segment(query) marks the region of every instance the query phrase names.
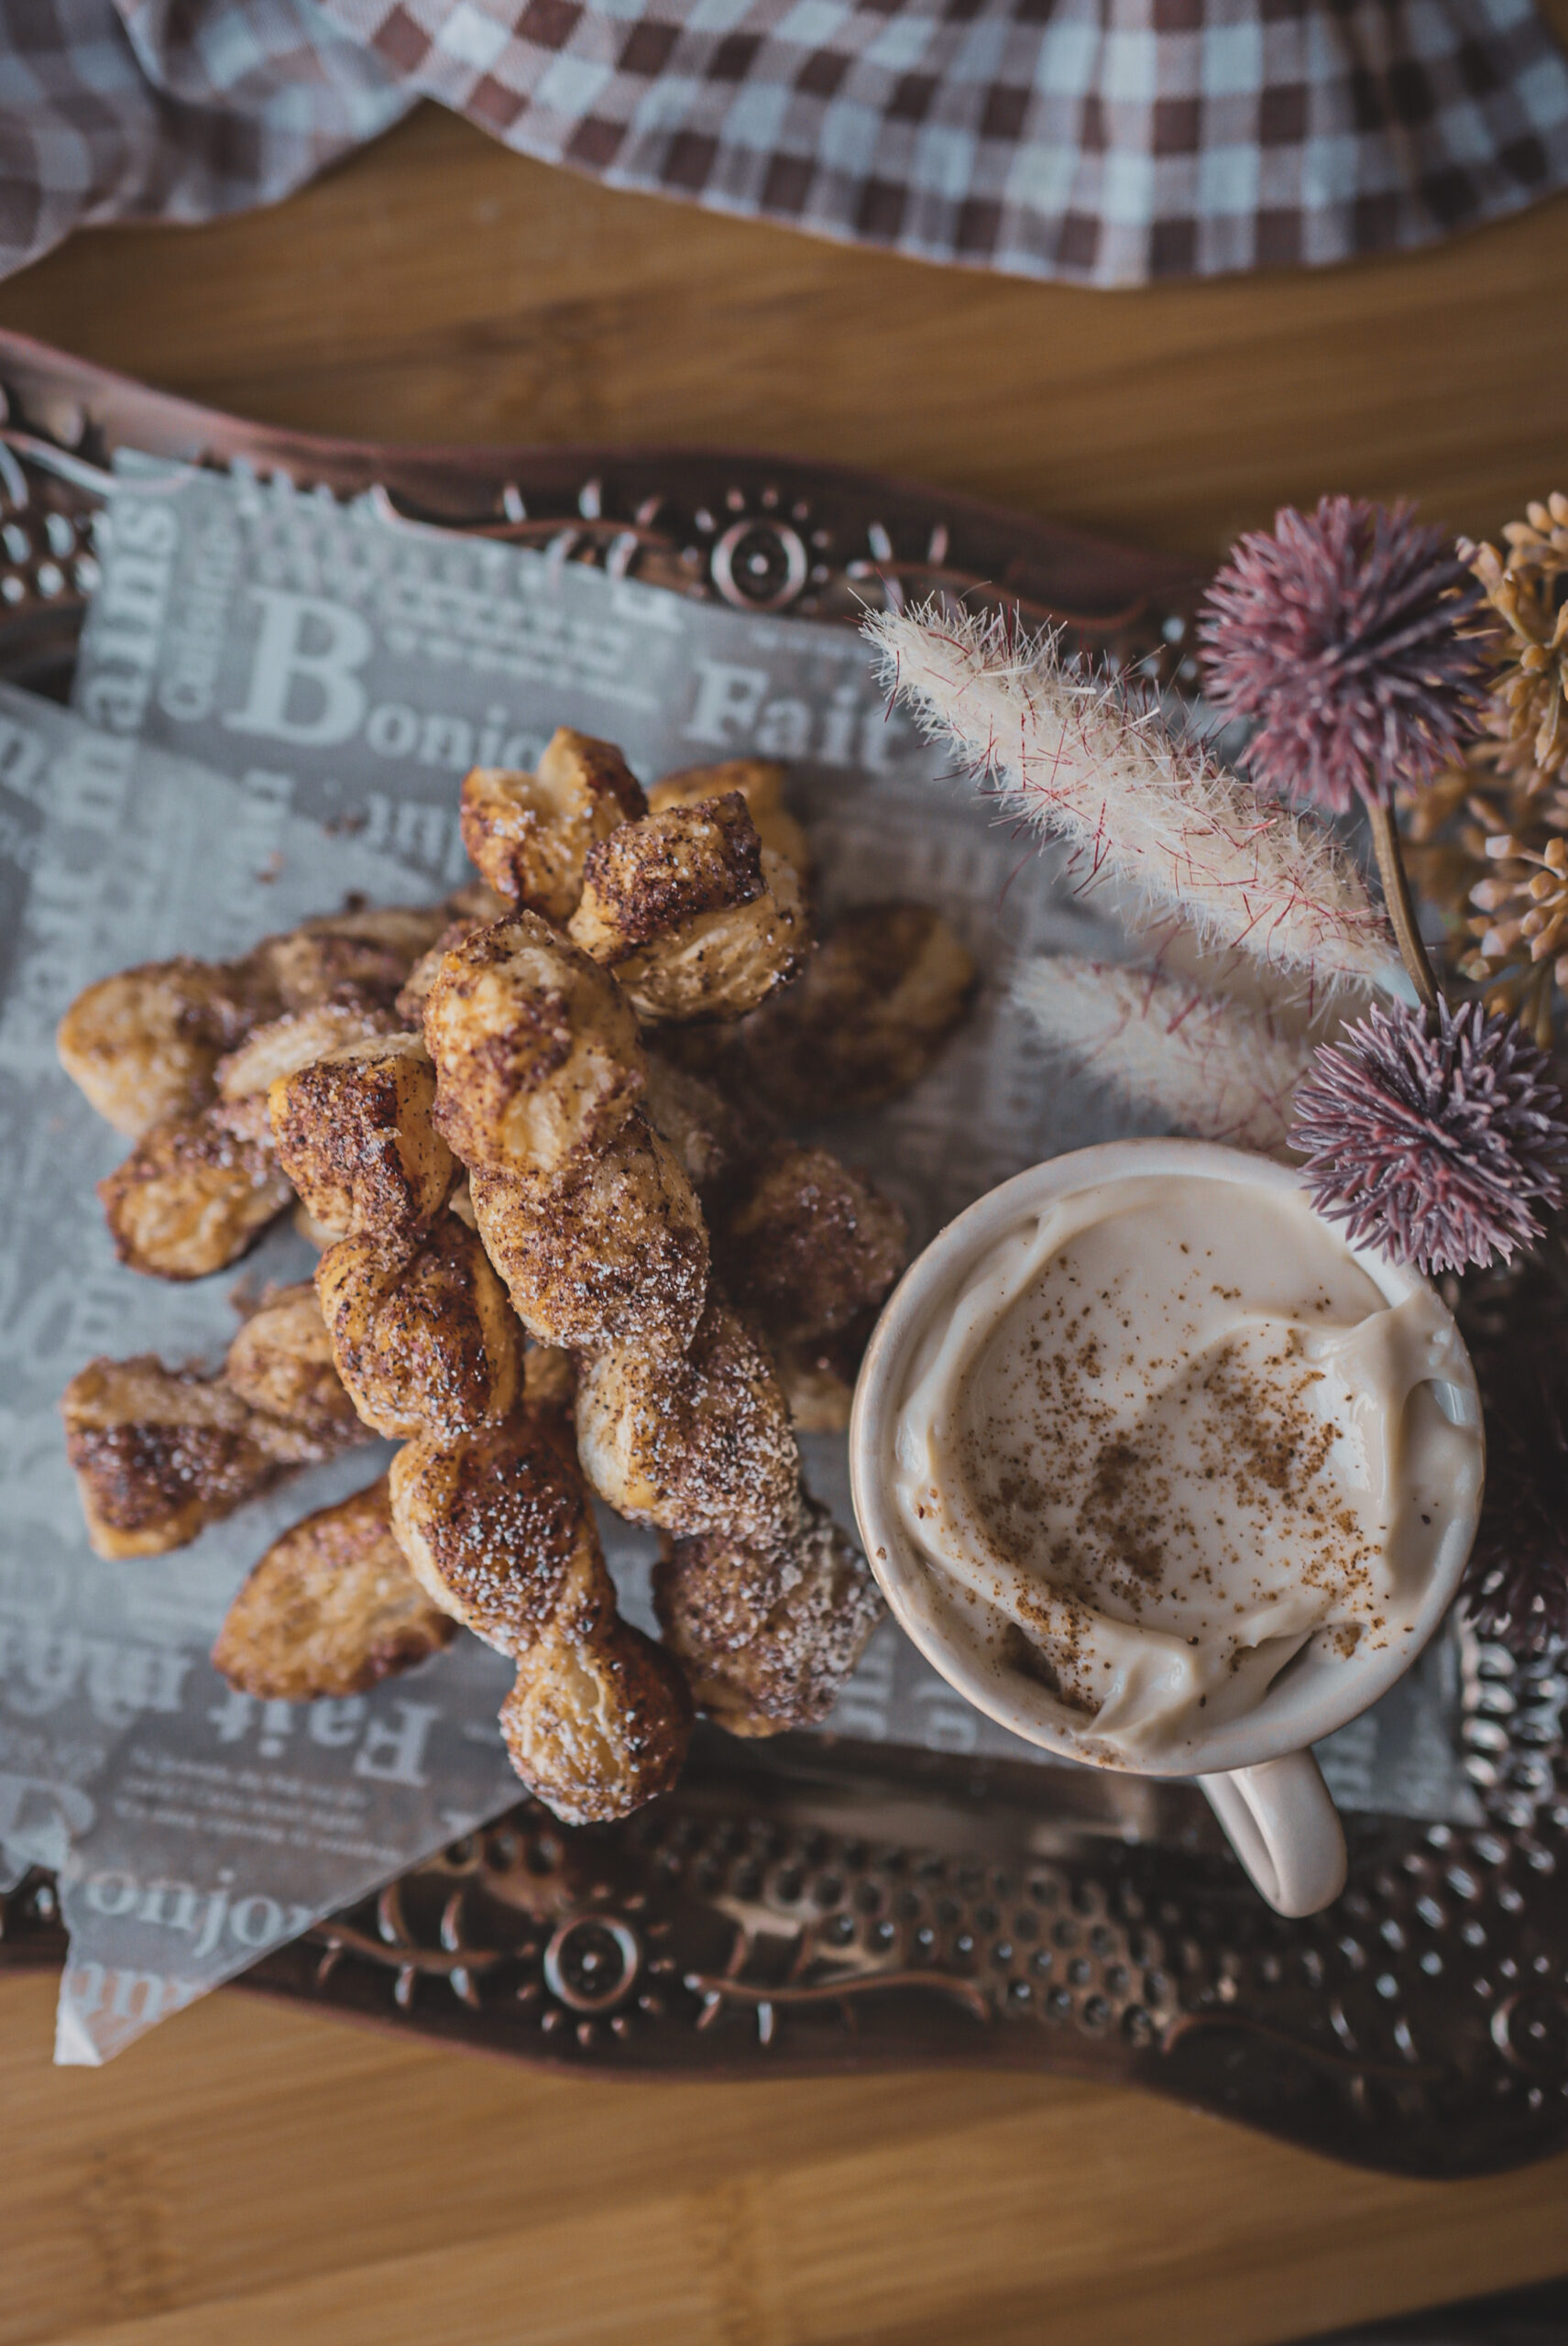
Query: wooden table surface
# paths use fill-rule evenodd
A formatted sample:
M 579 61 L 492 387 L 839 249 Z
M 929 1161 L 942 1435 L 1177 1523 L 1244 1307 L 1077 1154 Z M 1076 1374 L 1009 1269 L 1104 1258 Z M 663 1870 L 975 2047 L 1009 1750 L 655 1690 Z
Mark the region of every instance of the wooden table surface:
M 552 2079 L 224 1994 L 179 2017 L 102 2075 L 49 2068 L 51 1983 L 0 1979 L 0 2340 L 111 2340 L 156 2346 L 778 2346 L 1266 2341 L 1568 2268 L 1568 2161 L 1467 2186 L 1418 2186 L 1341 2169 L 1157 2101 L 1067 2081 L 925 2076 L 750 2086 L 642 2086 Z M 864 463 L 1160 547 L 1212 554 L 1235 529 L 1329 488 L 1417 496 L 1432 515 L 1482 532 L 1568 476 L 1568 199 L 1431 253 L 1343 270 L 1103 296 L 936 270 L 621 194 L 523 162 L 431 110 L 276 211 L 198 229 L 88 233 L 0 290 L 0 321 L 179 391 L 279 423 L 397 439 L 725 443 Z

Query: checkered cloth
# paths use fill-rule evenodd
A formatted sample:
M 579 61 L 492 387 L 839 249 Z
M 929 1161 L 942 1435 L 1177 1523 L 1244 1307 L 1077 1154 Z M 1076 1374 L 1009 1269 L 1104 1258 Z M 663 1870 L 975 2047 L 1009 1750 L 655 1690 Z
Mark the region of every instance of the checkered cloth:
M 0 269 L 31 259 L 81 221 L 207 215 L 275 199 L 428 94 L 519 149 L 606 181 L 932 259 L 1107 286 L 1284 264 L 1317 264 L 1426 242 L 1508 213 L 1568 183 L 1568 67 L 1527 0 L 0 0 Z

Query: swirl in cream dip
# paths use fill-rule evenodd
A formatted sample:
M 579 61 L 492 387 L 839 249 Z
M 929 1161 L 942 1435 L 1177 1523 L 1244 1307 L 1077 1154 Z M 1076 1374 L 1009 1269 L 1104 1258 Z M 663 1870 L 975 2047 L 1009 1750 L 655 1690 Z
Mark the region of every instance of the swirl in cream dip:
M 1089 1187 L 1028 1214 L 991 1246 L 927 1335 L 908 1377 L 894 1430 L 892 1497 L 904 1528 L 945 1602 L 990 1620 L 999 1666 L 1020 1670 L 1048 1692 L 1063 1729 L 1089 1759 L 1179 1771 L 1187 1742 L 1250 1710 L 1306 1647 L 1329 1659 L 1407 1641 L 1447 1526 L 1475 1509 L 1483 1468 L 1479 1430 L 1445 1415 L 1435 1388 L 1467 1374 L 1452 1318 L 1426 1288 L 1391 1305 L 1338 1234 L 1291 1190 L 1181 1175 L 1148 1175 Z

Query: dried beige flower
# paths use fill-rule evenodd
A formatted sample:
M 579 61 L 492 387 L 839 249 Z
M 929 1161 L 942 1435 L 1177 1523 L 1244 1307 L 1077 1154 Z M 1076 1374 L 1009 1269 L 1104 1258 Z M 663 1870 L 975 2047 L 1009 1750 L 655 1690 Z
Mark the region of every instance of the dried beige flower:
M 1179 977 L 1067 955 L 1042 957 L 1025 965 L 1014 981 L 1014 995 L 1049 1045 L 1135 1108 L 1156 1113 L 1186 1134 L 1263 1153 L 1279 1153 L 1287 1146 L 1294 1091 L 1312 1059 L 1312 1041 L 1266 1011 L 1245 1008 Z
M 977 776 L 991 783 L 1001 808 L 1069 841 L 1083 884 L 1107 875 L 1128 884 L 1150 905 L 1176 911 L 1209 943 L 1246 952 L 1281 974 L 1321 983 L 1398 984 L 1398 965 L 1388 927 L 1354 867 L 1320 822 L 1260 802 L 1253 789 L 1217 762 L 1201 740 L 1172 729 L 1158 707 L 1141 705 L 1122 685 L 1064 663 L 1057 633 L 1025 634 L 1013 614 L 948 613 L 933 603 L 916 610 L 872 614 L 864 630 L 880 652 L 887 688 L 909 704 L 927 736 L 952 746 Z

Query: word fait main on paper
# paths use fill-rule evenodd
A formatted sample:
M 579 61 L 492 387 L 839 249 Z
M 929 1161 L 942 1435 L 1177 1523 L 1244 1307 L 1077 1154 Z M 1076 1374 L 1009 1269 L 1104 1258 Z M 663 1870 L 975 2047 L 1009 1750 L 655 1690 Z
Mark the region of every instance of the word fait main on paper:
M 751 618 L 519 549 L 411 528 L 364 508 L 344 510 L 272 484 L 236 483 L 213 474 L 166 475 L 142 488 L 134 470 L 115 492 L 104 534 L 104 576 L 89 620 L 73 693 L 77 710 L 98 729 L 145 739 L 227 770 L 275 761 L 301 811 L 363 825 L 367 842 L 417 854 L 433 876 L 461 876 L 453 783 L 472 766 L 532 767 L 557 722 L 616 740 L 643 774 L 743 753 L 777 757 L 841 773 L 926 773 L 931 762 L 906 720 L 891 718 L 852 630 Z

